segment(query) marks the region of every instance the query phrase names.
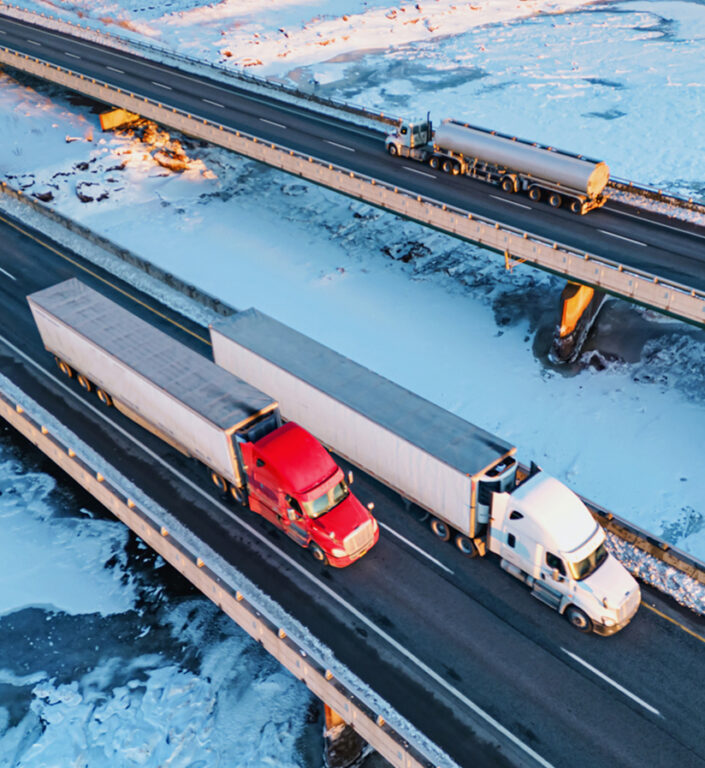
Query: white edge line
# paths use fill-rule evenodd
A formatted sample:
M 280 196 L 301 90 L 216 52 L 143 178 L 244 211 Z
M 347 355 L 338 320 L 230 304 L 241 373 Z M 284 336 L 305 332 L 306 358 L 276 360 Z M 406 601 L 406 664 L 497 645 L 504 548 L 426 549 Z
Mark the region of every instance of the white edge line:
M 379 520 L 378 521 L 379 526 L 383 528 L 402 541 L 410 547 L 447 572 L 454 575 L 454 572 L 437 559 L 430 555 L 421 548 L 406 538 L 395 530 L 390 526 Z
M 72 58 L 79 59 L 79 61 L 81 57 L 75 54 L 68 52 L 64 52 L 65 55 Z
M 17 279 L 16 277 L 9 272 L 2 268 L 0 268 L 0 272 L 1 272 L 14 281 L 18 280 Z
M 613 214 L 629 217 L 642 222 L 642 223 L 672 230 L 686 236 L 699 237 L 697 238 L 705 239 L 705 235 L 694 232 L 645 217 L 640 216 L 623 211 L 611 207 L 606 210 Z M 685 223 L 693 223 L 686 220 L 682 221 Z M 650 209 L 643 209 L 648 213 Z
M 403 166 L 403 168 L 411 172 L 425 176 L 433 179 L 437 179 L 437 176 L 434 175 L 425 171 L 422 171 L 418 169 L 407 166 Z
M 489 195 L 489 196 L 499 201 L 525 209 L 532 210 L 531 206 L 511 200 L 495 195 Z
M 122 70 L 117 68 L 110 65 L 106 65 L 106 69 L 115 72 L 122 74 L 126 73 Z
M 606 235 L 640 246 L 644 247 L 648 247 L 647 244 L 622 235 L 605 230 L 599 228 L 598 231 Z
M 659 711 L 603 673 L 599 670 L 575 654 L 562 647 L 562 651 L 596 675 L 645 708 L 660 717 L 663 717 Z
M 541 768 L 555 768 L 547 761 L 471 700 L 449 683 L 425 663 L 412 654 L 407 648 L 375 624 L 360 611 L 340 596 L 335 590 L 323 583 L 292 558 L 274 545 L 266 536 L 241 519 L 225 506 L 209 495 L 198 485 L 182 475 L 177 470 L 128 432 L 108 418 L 103 412 L 80 396 L 77 392 L 48 372 L 35 361 L 6 338 L 0 334 L 0 340 L 46 377 L 55 383 L 108 424 L 113 429 L 138 446 L 148 455 L 197 493 L 224 513 L 261 543 L 316 586 L 335 602 L 339 603 L 352 615 L 367 626 L 403 656 L 424 672 L 429 677 L 535 761 Z
M 168 90 L 172 90 L 172 87 L 168 85 L 155 81 L 151 81 L 151 83 L 157 86 Z

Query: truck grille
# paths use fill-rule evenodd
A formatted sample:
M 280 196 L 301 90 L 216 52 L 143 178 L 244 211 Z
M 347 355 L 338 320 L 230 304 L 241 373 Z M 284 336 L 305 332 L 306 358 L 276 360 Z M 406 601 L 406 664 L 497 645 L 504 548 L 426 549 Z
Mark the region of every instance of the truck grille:
M 367 521 L 346 537 L 343 541 L 344 548 L 347 555 L 353 555 L 360 551 L 367 549 L 371 546 L 374 538 L 372 521 Z
M 638 588 L 635 588 L 628 596 L 618 610 L 618 623 L 628 620 L 637 611 L 640 601 L 640 592 Z

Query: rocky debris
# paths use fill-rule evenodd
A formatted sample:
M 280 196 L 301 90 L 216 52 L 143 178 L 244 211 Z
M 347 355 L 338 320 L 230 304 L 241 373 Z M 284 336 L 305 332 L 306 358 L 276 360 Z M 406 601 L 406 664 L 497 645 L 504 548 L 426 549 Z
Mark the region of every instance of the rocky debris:
M 183 153 L 177 153 L 171 150 L 163 149 L 153 153 L 152 158 L 161 166 L 176 172 L 180 172 L 188 169 L 189 165 L 189 158 Z
M 429 256 L 431 252 L 429 247 L 418 241 L 410 241 L 405 243 L 397 243 L 391 246 L 383 246 L 382 252 L 394 259 L 402 261 L 404 263 L 408 263 L 415 259 L 420 259 Z
M 98 194 L 89 194 L 86 190 L 90 187 L 99 187 L 100 185 L 94 182 L 84 181 L 76 183 L 76 194 L 80 201 L 84 203 L 108 199 L 109 195 L 108 191 L 103 191 Z
M 35 192 L 31 195 L 42 202 L 49 202 L 54 199 L 54 194 L 50 191 L 43 192 Z

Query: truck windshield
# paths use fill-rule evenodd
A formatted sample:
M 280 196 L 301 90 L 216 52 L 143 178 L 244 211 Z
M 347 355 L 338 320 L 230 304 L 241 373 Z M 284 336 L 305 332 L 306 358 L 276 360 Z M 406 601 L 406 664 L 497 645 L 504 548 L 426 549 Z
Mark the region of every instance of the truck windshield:
M 347 497 L 349 490 L 346 482 L 343 480 L 328 491 L 312 501 L 302 502 L 302 505 L 308 517 L 315 519 L 328 512 Z
M 597 570 L 603 562 L 607 559 L 608 553 L 603 541 L 590 555 L 577 563 L 573 562 L 568 562 L 569 567 L 572 575 L 575 580 L 582 580 L 588 577 Z

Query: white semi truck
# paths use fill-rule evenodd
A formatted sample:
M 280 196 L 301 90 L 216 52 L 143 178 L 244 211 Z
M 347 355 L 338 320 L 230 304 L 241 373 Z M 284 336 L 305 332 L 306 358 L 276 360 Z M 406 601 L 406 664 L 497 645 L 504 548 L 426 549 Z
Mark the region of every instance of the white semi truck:
M 637 582 L 605 548 L 605 533 L 579 498 L 562 484 L 537 468 L 518 485 L 515 447 L 252 308 L 210 327 L 215 363 L 277 398 L 284 418 L 298 422 L 339 455 L 369 473 L 429 514 L 431 530 L 444 541 L 452 540 L 461 552 L 471 557 L 492 552 L 499 556 L 501 567 L 530 586 L 533 595 L 566 616 L 576 629 L 610 635 L 626 625 L 639 608 L 640 592 Z
M 465 175 L 498 185 L 507 193 L 525 192 L 532 201 L 544 199 L 554 208 L 566 204 L 575 214 L 583 214 L 606 203 L 604 191 L 609 179 L 609 168 L 605 163 L 504 135 L 464 123 L 447 119 L 434 131 L 430 119 L 413 122 L 402 122 L 386 139 L 386 149 L 390 155 L 413 159 L 454 175 Z

